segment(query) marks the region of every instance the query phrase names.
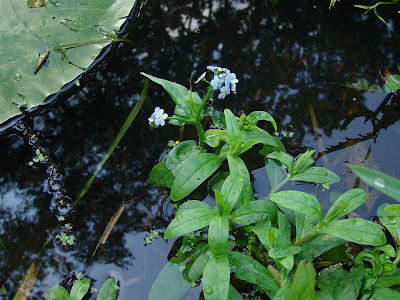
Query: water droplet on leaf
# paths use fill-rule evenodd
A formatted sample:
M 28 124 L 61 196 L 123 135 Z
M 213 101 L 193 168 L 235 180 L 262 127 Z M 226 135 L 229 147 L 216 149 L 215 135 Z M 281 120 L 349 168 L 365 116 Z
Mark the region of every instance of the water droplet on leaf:
M 214 294 L 213 293 L 213 288 L 210 286 L 205 286 L 203 289 L 204 293 L 208 295 Z
M 23 80 L 22 79 L 23 76 L 22 75 L 17 73 L 16 75 L 15 73 L 14 79 L 17 81 Z
M 375 178 L 373 182 L 375 186 L 376 185 L 379 188 L 385 188 L 386 185 L 384 179 L 382 178 Z

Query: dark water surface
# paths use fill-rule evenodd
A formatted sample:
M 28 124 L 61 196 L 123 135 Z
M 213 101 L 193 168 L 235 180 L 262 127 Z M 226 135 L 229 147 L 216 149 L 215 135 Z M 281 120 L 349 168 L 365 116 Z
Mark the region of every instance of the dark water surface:
M 238 115 L 242 111 L 247 114 L 254 110 L 267 110 L 277 121 L 279 129 L 294 133 L 292 137 L 281 137 L 293 156 L 307 149 L 315 149 L 318 155 L 317 165 L 328 167 L 342 177 L 340 182 L 324 193 L 312 185 L 297 185 L 300 190 L 316 193 L 325 210 L 336 196 L 357 184 L 355 176 L 347 172 L 346 161 L 374 168 L 399 178 L 400 128 L 398 122 L 400 116 L 399 97 L 385 94 L 382 90 L 367 91 L 350 88 L 345 83 L 379 85 L 386 69 L 394 73 L 400 61 L 399 23 L 398 8 L 382 7 L 379 12 L 393 25 L 388 28 L 374 16 L 352 7 L 353 1 L 340 1 L 329 11 L 329 1 L 159 1 L 151 0 L 145 5 L 128 37 L 135 45 L 125 45 L 114 52 L 108 64 L 74 95 L 51 110 L 35 118 L 30 132 L 31 144 L 40 143 L 46 149 L 58 170 L 56 182 L 50 182 L 44 164 L 28 165 L 34 155 L 31 145 L 23 137 L 23 131 L 14 130 L 1 137 L 0 191 L 0 275 L 1 299 L 13 298 L 31 264 L 58 223 L 55 216 L 54 199 L 61 196 L 54 192 L 60 189 L 66 206 L 76 198 L 112 142 L 138 98 L 144 83 L 141 71 L 189 86 L 191 72 L 195 80 L 211 64 L 227 67 L 238 75 L 238 93 L 214 104 L 221 109 L 228 107 Z M 153 131 L 147 121 L 155 106 L 162 106 L 171 116 L 174 104 L 160 86 L 151 83 L 147 98 L 137 118 L 94 182 L 90 190 L 67 217 L 77 241 L 76 246 L 64 250 L 52 242 L 45 247 L 36 266 L 36 282 L 28 299 L 42 299 L 44 291 L 59 283 L 72 271 L 80 271 L 96 281 L 94 286 L 98 288 L 108 276 L 115 275 L 122 285 L 118 299 L 146 299 L 153 282 L 164 265 L 173 242 L 160 239 L 145 247 L 145 238 L 153 228 L 161 231 L 167 226 L 171 211 L 168 201 L 168 191 L 153 188 L 146 183 L 148 174 L 169 141 L 179 136 L 177 127 L 167 126 Z M 256 196 L 265 196 L 267 186 L 262 156 L 244 158 L 253 171 Z M 366 219 L 374 216 L 379 205 L 392 200 L 369 189 L 371 199 L 355 213 Z M 92 258 L 92 254 L 108 222 L 124 200 L 126 204 L 121 216 L 106 242 Z M 198 299 L 199 288 L 190 292 L 187 298 Z M 184 136 L 190 138 L 191 130 L 187 129 Z M 205 90 L 205 86 L 200 84 L 196 89 Z

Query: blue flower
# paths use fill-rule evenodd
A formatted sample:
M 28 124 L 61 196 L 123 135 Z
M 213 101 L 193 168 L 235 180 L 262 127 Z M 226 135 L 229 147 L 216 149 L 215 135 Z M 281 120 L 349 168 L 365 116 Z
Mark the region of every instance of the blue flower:
M 226 84 L 235 85 L 236 87 L 236 83 L 240 82 L 236 79 L 236 75 L 235 73 L 231 73 L 229 69 L 226 69 L 225 76 L 225 78 Z
M 167 113 L 164 113 L 164 109 L 159 108 L 161 107 L 156 107 L 153 113 L 149 119 L 149 124 L 152 126 L 158 127 L 159 126 L 164 126 L 165 124 L 165 120 L 167 119 L 168 115 Z
M 225 86 L 227 85 L 223 86 L 220 90 L 221 93 L 218 96 L 219 99 L 223 99 L 227 96 L 226 95 L 230 94 L 230 90 L 229 86 Z
M 214 90 L 221 89 L 223 86 L 224 81 L 222 77 L 221 79 L 218 75 L 214 75 L 214 77 L 211 81 L 210 83 Z

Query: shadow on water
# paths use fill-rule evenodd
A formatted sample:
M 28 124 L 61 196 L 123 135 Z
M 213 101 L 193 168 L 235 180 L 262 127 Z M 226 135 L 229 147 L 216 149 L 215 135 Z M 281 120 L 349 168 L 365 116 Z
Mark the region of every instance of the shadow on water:
M 34 118 L 32 130 L 37 130 L 41 142 L 50 152 L 55 164 L 64 170 L 63 188 L 71 199 L 76 198 L 108 148 L 138 98 L 144 83 L 141 71 L 189 86 L 191 72 L 195 80 L 211 63 L 230 68 L 239 77 L 238 92 L 215 104 L 219 108 L 229 107 L 236 113 L 266 110 L 275 117 L 280 131 L 293 132 L 292 138 L 279 131 L 283 141 L 294 156 L 307 148 L 315 149 L 318 154 L 317 164 L 328 167 L 339 175 L 343 180 L 328 192 L 317 192 L 312 185 L 295 186 L 305 191 L 315 192 L 324 205 L 341 193 L 359 183 L 353 174 L 348 173 L 347 163 L 362 164 L 399 177 L 396 156 L 400 149 L 398 120 L 400 116 L 399 96 L 386 94 L 379 89 L 375 91 L 351 88 L 351 84 L 358 87 L 363 83 L 380 84 L 386 68 L 394 72 L 399 59 L 399 36 L 392 28 L 400 28 L 399 19 L 394 8 L 382 8 L 381 12 L 392 25 L 389 29 L 374 16 L 353 7 L 357 3 L 339 2 L 329 12 L 328 4 L 315 1 L 211 1 L 170 1 L 147 2 L 128 36 L 136 45 L 125 45 L 116 50 L 105 68 L 90 78 L 87 84 L 57 107 Z M 150 229 L 164 229 L 172 209 L 168 205 L 168 192 L 148 186 L 146 180 L 149 172 L 171 139 L 178 139 L 178 128 L 167 126 L 153 131 L 147 121 L 155 106 L 161 106 L 171 115 L 173 106 L 168 96 L 158 85 L 150 84 L 147 99 L 136 119 L 93 183 L 90 190 L 65 220 L 72 224 L 77 243 L 65 252 L 51 242 L 41 253 L 36 281 L 29 299 L 41 299 L 44 292 L 74 271 L 81 271 L 95 280 L 96 288 L 111 274 L 117 276 L 122 286 L 118 299 L 146 299 L 152 283 L 165 263 L 172 244 L 159 238 L 147 247 L 144 241 Z M 50 208 L 54 194 L 45 186 L 49 176 L 42 164 L 28 165 L 35 153 L 20 131 L 15 129 L 1 138 L 0 199 L 0 237 L 2 241 L 0 267 L 0 285 L 4 298 L 13 298 L 32 262 L 58 223 Z M 92 254 L 108 222 L 123 201 L 127 204 L 107 241 L 92 258 Z M 265 175 L 259 160 L 245 161 L 253 168 L 255 194 L 262 196 L 265 192 Z M 381 203 L 391 200 L 370 190 L 370 203 L 356 212 L 365 219 L 373 216 Z M 190 130 L 185 130 L 185 136 L 190 136 Z M 200 92 L 205 86 L 199 85 Z

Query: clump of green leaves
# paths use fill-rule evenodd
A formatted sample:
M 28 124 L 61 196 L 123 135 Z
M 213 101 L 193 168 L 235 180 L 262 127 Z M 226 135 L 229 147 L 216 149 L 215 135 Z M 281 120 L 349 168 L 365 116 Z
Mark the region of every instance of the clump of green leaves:
M 76 274 L 77 279 L 73 285 L 69 293 L 62 285 L 57 285 L 48 290 L 44 294 L 46 300 L 81 300 L 85 295 L 89 293 L 91 282 L 90 278 L 82 277 L 81 273 Z M 114 277 L 109 277 L 103 284 L 97 296 L 96 300 L 112 300 L 116 299 L 119 289 L 118 284 Z M 93 288 L 90 292 L 96 292 Z
M 187 289 L 202 280 L 205 299 L 242 299 L 233 282 L 238 279 L 251 283 L 256 291 L 274 299 L 313 299 L 317 296 L 332 295 L 328 282 L 331 275 L 340 277 L 343 272 L 359 287 L 352 290 L 356 298 L 364 293 L 370 295 L 376 291 L 374 284 L 367 286 L 369 265 L 363 264 L 369 255 L 355 259 L 354 268 L 349 271 L 338 267 L 324 270 L 324 276 L 318 276 L 312 262 L 327 251 L 349 242 L 364 245 L 380 247 L 372 250 L 371 255 L 377 258 L 380 264 L 373 274 L 377 280 L 389 271 L 389 263 L 392 253 L 386 243 L 382 225 L 362 219 L 342 219 L 345 215 L 361 206 L 367 199 L 367 193 L 361 189 L 354 189 L 342 194 L 324 215 L 316 195 L 294 190 L 284 190 L 286 183 L 296 181 L 313 183 L 326 189 L 339 181 L 339 177 L 328 169 L 314 166 L 313 150 L 308 150 L 295 158 L 288 153 L 279 139 L 257 125 L 259 121 L 268 122 L 277 133 L 277 126 L 271 115 L 263 111 L 257 111 L 238 117 L 228 108 L 221 112 L 205 107 L 216 87 L 222 91 L 218 81 L 224 81 L 224 68 L 210 67 L 214 72 L 214 79 L 209 83 L 204 75 L 199 79 L 208 83 L 208 93 L 202 100 L 198 94 L 176 83 L 141 73 L 146 77 L 164 87 L 176 105 L 174 115 L 165 118 L 171 124 L 180 126 L 186 124 L 195 126 L 200 141 L 188 140 L 175 145 L 164 159 L 151 170 L 148 182 L 158 186 L 171 188 L 171 201 L 187 200 L 178 206 L 174 217 L 164 233 L 165 240 L 184 236 L 180 251 L 170 260 L 154 283 L 149 299 L 157 299 L 165 288 L 177 298 Z M 265 199 L 256 199 L 251 184 L 249 171 L 242 157 L 246 151 L 261 143 L 260 158 L 265 161 L 270 190 Z M 205 182 L 212 188 L 215 201 L 214 205 L 197 200 L 188 200 L 192 192 Z M 213 123 L 205 132 L 201 123 L 206 113 L 211 116 Z M 185 280 L 187 284 L 173 282 L 177 277 Z M 244 232 L 247 239 L 243 244 L 240 235 Z M 382 250 L 386 261 L 382 262 Z M 391 271 L 396 262 L 391 262 Z

